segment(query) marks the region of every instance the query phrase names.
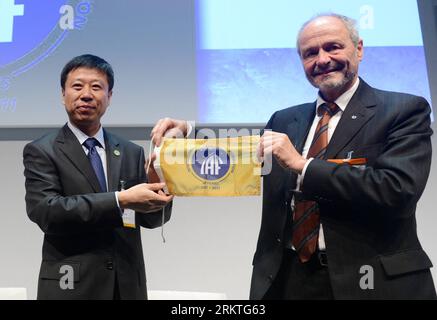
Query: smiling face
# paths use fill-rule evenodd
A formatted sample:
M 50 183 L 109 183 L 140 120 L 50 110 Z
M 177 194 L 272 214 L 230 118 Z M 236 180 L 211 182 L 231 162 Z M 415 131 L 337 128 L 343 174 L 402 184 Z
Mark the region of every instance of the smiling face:
M 97 69 L 80 67 L 69 72 L 65 84 L 65 89 L 62 90 L 62 99 L 70 120 L 78 128 L 89 136 L 93 136 L 100 129 L 100 120 L 109 105 L 112 93 L 109 89 L 107 77 L 104 73 Z
M 363 55 L 363 43 L 361 39 L 356 47 L 351 38 L 349 31 L 343 21 L 336 17 L 324 16 L 316 19 L 305 26 L 300 34 L 298 42 L 299 42 L 300 54 L 306 76 L 310 83 L 319 90 L 325 100 L 333 101 L 350 88 L 354 84 L 358 77 L 358 67 Z

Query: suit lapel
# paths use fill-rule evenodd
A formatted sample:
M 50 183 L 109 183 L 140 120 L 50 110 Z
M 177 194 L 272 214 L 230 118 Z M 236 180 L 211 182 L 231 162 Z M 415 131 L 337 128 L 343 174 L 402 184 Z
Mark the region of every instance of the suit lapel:
M 101 192 L 99 183 L 94 171 L 82 147 L 77 139 L 71 130 L 70 130 L 66 124 L 61 130 L 56 140 L 58 144 L 59 148 L 74 165 L 77 169 L 88 181 L 95 192 Z
M 301 155 L 303 150 L 307 136 L 312 124 L 313 120 L 315 116 L 315 109 L 316 103 L 314 102 L 302 106 L 294 113 L 294 117 L 288 125 L 287 128 L 287 134 L 290 140 L 294 145 L 294 146 Z M 294 189 L 297 177 L 291 170 L 288 170 L 287 185 L 287 192 L 289 192 L 289 189 Z
M 347 106 L 337 126 L 328 146 L 326 154 L 326 159 L 335 158 L 342 149 L 373 116 L 376 110 L 372 107 L 376 106 L 376 98 L 371 87 L 360 78 L 360 84 L 357 90 Z
M 107 167 L 108 181 L 109 191 L 117 191 L 119 188 L 120 173 L 122 158 L 124 153 L 123 146 L 121 145 L 116 137 L 104 130 L 106 149 L 107 163 Z
M 306 138 L 311 127 L 315 114 L 315 103 L 304 105 L 301 109 L 294 113 L 294 117 L 287 127 L 287 134 L 298 152 L 302 153 Z

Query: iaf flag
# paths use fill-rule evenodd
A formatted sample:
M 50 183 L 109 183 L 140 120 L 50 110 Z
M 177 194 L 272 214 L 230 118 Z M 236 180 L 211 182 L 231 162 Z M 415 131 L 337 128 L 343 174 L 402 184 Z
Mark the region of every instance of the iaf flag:
M 179 196 L 247 196 L 260 195 L 261 175 L 261 164 L 257 157 L 256 152 L 260 136 L 243 136 L 232 138 L 206 139 L 183 139 L 165 138 L 160 147 L 155 148 L 156 159 L 154 163 L 154 167 L 161 181 L 166 183 L 167 193 Z

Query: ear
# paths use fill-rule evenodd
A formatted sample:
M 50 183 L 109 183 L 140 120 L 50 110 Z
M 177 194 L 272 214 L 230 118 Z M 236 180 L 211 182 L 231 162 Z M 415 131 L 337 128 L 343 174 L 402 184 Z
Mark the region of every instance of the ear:
M 61 100 L 63 105 L 65 106 L 65 89 L 62 89 L 61 94 Z
M 360 62 L 362 61 L 364 53 L 363 41 L 361 38 L 359 42 L 358 41 L 357 50 L 357 56 Z
M 108 92 L 108 105 L 109 105 L 111 100 L 113 91 L 112 90 Z

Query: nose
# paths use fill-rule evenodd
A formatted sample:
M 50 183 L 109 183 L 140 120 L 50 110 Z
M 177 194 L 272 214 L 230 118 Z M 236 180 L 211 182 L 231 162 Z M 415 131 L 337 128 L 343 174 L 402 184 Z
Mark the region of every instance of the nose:
M 90 88 L 86 86 L 83 87 L 80 97 L 82 99 L 80 100 L 89 101 L 93 99 L 92 93 Z
M 331 61 L 331 57 L 330 57 L 329 53 L 322 49 L 320 49 L 318 53 L 317 60 L 316 62 L 318 66 L 324 67 L 328 65 L 329 65 L 330 61 Z

